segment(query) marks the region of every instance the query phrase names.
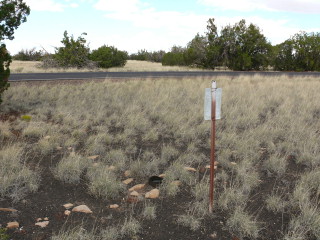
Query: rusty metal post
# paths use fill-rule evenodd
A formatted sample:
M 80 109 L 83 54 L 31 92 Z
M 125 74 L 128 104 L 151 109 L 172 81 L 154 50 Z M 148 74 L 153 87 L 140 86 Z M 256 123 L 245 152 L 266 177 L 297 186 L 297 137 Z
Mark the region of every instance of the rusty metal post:
M 210 169 L 210 187 L 209 196 L 210 200 L 209 205 L 209 211 L 211 214 L 213 209 L 214 189 L 214 173 L 215 153 L 215 139 L 216 131 L 215 127 L 216 123 L 216 82 L 214 81 L 213 80 L 211 89 L 212 93 L 212 97 L 211 114 L 211 147 L 210 162 L 211 160 Z

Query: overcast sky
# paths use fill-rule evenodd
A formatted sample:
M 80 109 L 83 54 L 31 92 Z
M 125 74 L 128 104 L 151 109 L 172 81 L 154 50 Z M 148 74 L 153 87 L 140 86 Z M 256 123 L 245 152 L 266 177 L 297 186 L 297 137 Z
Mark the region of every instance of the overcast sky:
M 83 32 L 87 33 L 86 38 L 91 49 L 95 49 L 105 44 L 114 46 L 121 50 L 125 50 L 132 54 L 140 49 L 152 50 L 169 50 L 174 45 L 185 46 L 197 33 L 204 34 L 206 27 L 206 23 L 209 18 L 215 18 L 218 27 L 234 24 L 244 18 L 249 23 L 253 23 L 259 26 L 263 33 L 272 44 L 280 43 L 299 31 L 314 32 L 320 32 L 320 0 L 77 0 L 24 0 L 31 7 L 31 13 L 28 17 L 27 22 L 22 24 L 15 33 L 15 39 L 11 41 L 6 41 L 8 49 L 13 55 L 22 49 L 29 49 L 35 47 L 39 49 L 43 48 L 50 52 L 54 52 L 54 47 L 60 47 L 65 29 L 76 38 Z

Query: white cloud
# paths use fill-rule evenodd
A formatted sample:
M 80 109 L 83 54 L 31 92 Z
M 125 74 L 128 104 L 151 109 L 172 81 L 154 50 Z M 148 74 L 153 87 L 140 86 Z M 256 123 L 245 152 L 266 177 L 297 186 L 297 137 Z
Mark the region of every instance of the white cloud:
M 70 6 L 72 8 L 78 8 L 79 6 L 79 4 L 75 3 L 71 3 Z
M 25 1 L 29 7 L 30 5 L 31 10 L 38 11 L 44 11 L 59 12 L 63 11 L 66 6 L 66 5 L 59 3 L 53 0 L 25 0 Z
M 222 0 L 224 1 L 218 0 L 198 0 L 198 2 L 204 5 L 223 9 L 224 10 L 250 11 L 258 10 L 281 11 L 289 12 L 312 13 L 316 14 L 320 12 L 320 0 Z
M 111 12 L 115 12 L 120 13 L 127 14 L 139 11 L 139 10 L 142 5 L 140 1 L 138 0 L 99 0 L 94 6 L 96 9 Z
M 32 11 L 43 11 L 56 12 L 60 12 L 65 11 L 63 10 L 69 7 L 74 8 L 80 7 L 78 6 L 80 5 L 72 0 L 63 0 L 65 1 L 59 0 L 61 1 L 55 0 L 25 0 L 25 1 Z M 91 0 L 82 0 L 79 2 L 91 2 Z

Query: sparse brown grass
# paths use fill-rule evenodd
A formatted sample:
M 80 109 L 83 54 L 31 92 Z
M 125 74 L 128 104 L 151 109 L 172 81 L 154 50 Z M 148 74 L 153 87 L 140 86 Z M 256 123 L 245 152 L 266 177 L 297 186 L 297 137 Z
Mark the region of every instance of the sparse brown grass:
M 41 62 L 33 61 L 20 61 L 14 60 L 11 64 L 10 68 L 12 73 L 45 73 L 68 72 L 109 72 L 123 72 L 148 71 L 146 72 L 153 71 L 204 71 L 204 69 L 181 66 L 164 66 L 160 63 L 144 61 L 128 60 L 124 67 L 115 67 L 107 69 L 99 68 L 92 69 L 86 68 L 81 69 L 73 68 L 63 69 L 65 68 L 41 68 Z
M 173 180 L 179 180 L 193 199 L 185 215 L 175 216 L 179 224 L 187 226 L 196 231 L 204 219 L 211 216 L 205 211 L 208 181 L 208 175 L 200 178 L 199 173 L 187 172 L 185 166 L 197 167 L 209 164 L 210 139 L 210 122 L 203 121 L 203 96 L 204 88 L 209 87 L 211 79 L 194 79 L 172 80 L 164 79 L 140 81 L 114 82 L 95 82 L 72 85 L 29 86 L 21 83 L 15 83 L 3 95 L 2 113 L 8 113 L 13 109 L 33 117 L 28 123 L 19 119 L 1 126 L 0 139 L 7 144 L 0 146 L 1 154 L 16 145 L 12 143 L 11 128 L 21 131 L 21 137 L 16 141 L 21 142 L 23 150 L 38 152 L 42 149 L 45 156 L 50 155 L 58 145 L 66 148 L 71 146 L 84 159 L 91 155 L 98 154 L 97 167 L 86 165 L 87 172 L 81 170 L 85 175 L 90 193 L 99 198 L 115 198 L 124 196 L 125 187 L 120 181 L 123 171 L 130 169 L 134 178 L 142 179 L 151 175 L 166 174 L 160 189 L 162 197 L 175 197 L 182 188 L 171 184 Z M 216 175 L 215 209 L 222 211 L 227 219 L 225 228 L 240 238 L 257 239 L 265 224 L 258 219 L 261 208 L 266 208 L 276 214 L 285 210 L 291 220 L 281 234 L 287 239 L 306 239 L 319 236 L 319 227 L 314 222 L 319 222 L 319 141 L 320 117 L 318 104 L 320 100 L 320 80 L 315 78 L 262 77 L 258 75 L 251 77 L 219 77 L 217 85 L 223 88 L 222 119 L 217 122 L 217 160 L 222 168 Z M 277 196 L 273 194 L 273 189 L 266 193 L 267 200 L 260 202 L 259 209 L 249 212 L 260 185 L 267 181 L 271 181 L 278 188 L 282 189 Z M 126 221 L 120 232 L 120 236 L 135 235 L 142 228 L 134 217 Z M 145 208 L 143 215 L 148 218 L 153 218 L 153 208 Z M 62 166 L 63 177 L 72 177 L 71 171 L 64 171 Z M 2 196 L 12 196 L 7 191 L 3 191 Z M 66 161 L 61 157 L 58 166 Z M 44 142 L 46 134 L 52 137 Z M 107 169 L 112 165 L 116 168 L 113 170 Z M 80 179 L 77 171 L 76 182 Z M 64 168 L 72 169 L 73 165 Z M 293 171 L 293 166 L 299 169 Z

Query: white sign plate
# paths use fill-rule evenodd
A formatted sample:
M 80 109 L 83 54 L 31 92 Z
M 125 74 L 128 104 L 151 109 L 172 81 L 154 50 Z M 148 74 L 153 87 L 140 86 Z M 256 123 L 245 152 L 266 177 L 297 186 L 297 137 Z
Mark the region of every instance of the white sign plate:
M 204 108 L 204 120 L 211 120 L 211 111 L 212 97 L 211 88 L 207 88 L 205 89 Z M 222 94 L 222 88 L 217 88 L 215 93 L 216 97 L 216 120 L 222 119 L 221 118 L 221 112 Z

